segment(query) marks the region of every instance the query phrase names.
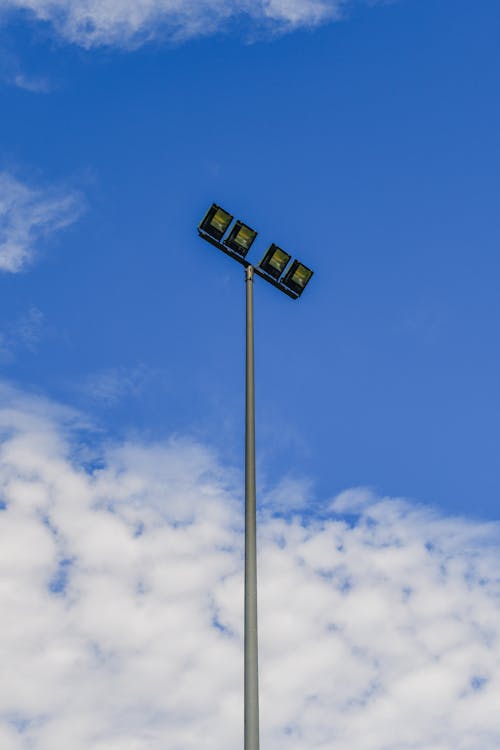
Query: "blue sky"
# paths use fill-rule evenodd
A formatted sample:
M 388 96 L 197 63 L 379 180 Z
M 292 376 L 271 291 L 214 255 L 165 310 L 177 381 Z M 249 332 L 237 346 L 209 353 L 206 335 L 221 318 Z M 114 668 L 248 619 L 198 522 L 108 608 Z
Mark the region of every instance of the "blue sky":
M 244 281 L 241 268 L 198 238 L 195 226 L 214 200 L 260 232 L 251 256 L 256 262 L 273 241 L 316 270 L 301 301 L 293 302 L 260 280 L 255 284 L 258 478 L 262 505 L 299 506 L 309 523 L 323 518 L 341 492 L 340 515 L 382 503 L 384 519 L 400 529 L 422 504 L 432 506 L 444 530 L 455 515 L 468 519 L 472 554 L 491 554 L 477 522 L 497 522 L 500 475 L 498 468 L 500 355 L 497 347 L 499 314 L 500 66 L 498 2 L 400 0 L 390 3 L 287 0 L 265 3 L 153 0 L 143 3 L 0 0 L 0 359 L 6 435 L 18 423 L 41 452 L 40 432 L 71 446 L 63 455 L 98 466 L 104 452 L 117 480 L 111 495 L 135 497 L 116 477 L 140 464 L 144 498 L 155 494 L 154 452 L 172 458 L 178 441 L 203 446 L 192 460 L 202 485 L 206 465 L 238 495 L 242 463 Z M 15 446 L 6 456 L 6 477 L 25 466 Z M 383 497 L 409 499 L 407 510 L 387 511 Z M 439 746 L 455 748 L 466 727 L 457 727 Z M 481 746 L 495 748 L 498 727 L 488 728 Z M 419 543 L 426 544 L 426 514 L 418 517 Z M 430 733 L 423 746 L 438 746 L 438 735 Z M 461 547 L 462 534 L 454 528 L 455 555 Z M 36 750 L 54 741 L 38 735 Z M 310 734 L 311 749 L 325 740 Z M 70 554 L 58 548 L 51 562 Z M 53 481 L 43 474 L 41 488 Z
M 296 305 L 259 285 L 257 297 L 259 443 L 265 472 L 312 476 L 320 498 L 357 483 L 486 518 L 495 517 L 500 479 L 496 466 L 499 362 L 495 344 L 498 315 L 498 96 L 498 8 L 494 2 L 483 3 L 479 14 L 466 2 L 425 3 L 407 0 L 387 5 L 346 7 L 342 21 L 278 36 L 236 18 L 226 31 L 175 43 L 159 38 L 134 50 L 97 46 L 85 50 L 21 16 L 7 17 L 1 30 L 4 42 L 1 135 L 3 168 L 31 186 L 79 192 L 87 211 L 66 233 L 47 237 L 24 272 L 2 275 L 2 327 L 7 328 L 34 306 L 44 317 L 36 352 L 20 348 L 4 370 L 9 379 L 66 400 L 79 399 L 75 385 L 111 370 L 124 373 L 141 368 L 148 384 L 112 403 L 91 403 L 107 430 L 139 429 L 158 434 L 199 430 L 238 462 L 240 447 L 243 301 L 240 269 L 199 242 L 193 229 L 208 204 L 216 200 L 260 231 L 255 258 L 274 240 L 315 268 L 316 276 L 306 296 Z M 39 94 L 11 84 L 14 74 L 40 82 Z

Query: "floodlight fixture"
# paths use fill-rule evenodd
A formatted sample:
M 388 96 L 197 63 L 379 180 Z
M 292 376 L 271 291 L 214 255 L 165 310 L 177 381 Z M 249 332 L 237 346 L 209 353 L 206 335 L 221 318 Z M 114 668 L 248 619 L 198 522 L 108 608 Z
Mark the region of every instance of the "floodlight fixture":
M 245 257 L 249 250 L 258 233 L 240 221 L 236 221 L 228 237 L 224 242 L 224 245 L 243 257 Z
M 261 269 L 275 279 L 279 279 L 291 259 L 291 255 L 286 252 L 273 243 L 269 248 L 265 255 L 259 264 L 259 268 Z
M 300 262 L 295 260 L 281 281 L 281 284 L 297 294 L 297 296 L 300 296 L 313 275 L 313 271 Z
M 199 226 L 200 231 L 207 234 L 215 240 L 220 241 L 226 232 L 233 219 L 233 216 L 216 204 L 212 204 Z

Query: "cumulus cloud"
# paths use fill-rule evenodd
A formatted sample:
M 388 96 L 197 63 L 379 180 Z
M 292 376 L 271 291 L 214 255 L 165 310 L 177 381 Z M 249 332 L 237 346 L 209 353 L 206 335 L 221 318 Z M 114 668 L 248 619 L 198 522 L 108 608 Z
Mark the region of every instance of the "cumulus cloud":
M 338 16 L 345 0 L 197 0 L 193 2 L 189 0 L 0 0 L 0 12 L 22 11 L 29 17 L 52 24 L 58 33 L 67 40 L 88 48 L 100 45 L 126 46 L 143 42 L 163 34 L 173 38 L 185 38 L 212 33 L 224 27 L 227 22 L 236 18 L 247 18 L 254 27 L 262 25 L 276 29 L 287 30 L 315 25 Z
M 51 188 L 43 189 L 31 186 L 21 181 L 8 172 L 0 172 L 0 271 L 16 273 L 24 269 L 34 257 L 38 242 L 43 238 L 54 233 L 71 224 L 81 215 L 83 204 L 82 198 L 77 192 Z
M 0 646 L 3 675 L 0 685 L 0 741 L 2 750 L 165 750 L 233 750 L 242 740 L 242 506 L 234 472 L 223 468 L 207 448 L 188 440 L 171 440 L 161 444 L 100 441 L 77 412 L 0 387 Z M 262 745 L 277 750 L 314 750 L 352 747 L 358 750 L 493 750 L 499 746 L 500 654 L 499 526 L 445 517 L 429 509 L 355 490 L 343 495 L 318 521 L 283 512 L 282 486 L 278 514 L 269 502 L 259 521 L 259 559 Z

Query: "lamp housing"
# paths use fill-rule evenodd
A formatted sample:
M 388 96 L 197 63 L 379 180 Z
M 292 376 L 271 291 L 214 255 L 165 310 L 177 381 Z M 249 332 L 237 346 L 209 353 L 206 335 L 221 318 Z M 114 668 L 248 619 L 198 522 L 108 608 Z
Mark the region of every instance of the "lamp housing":
M 273 243 L 269 248 L 258 266 L 266 273 L 276 279 L 279 279 L 291 259 L 291 255 L 286 252 Z
M 239 255 L 245 257 L 254 241 L 258 233 L 240 221 L 236 221 L 228 237 L 224 242 L 224 245 Z
M 200 231 L 204 232 L 219 242 L 226 232 L 234 217 L 216 204 L 212 204 L 199 226 Z
M 297 294 L 297 296 L 300 296 L 313 275 L 313 271 L 295 259 L 292 264 L 281 281 L 284 286 Z

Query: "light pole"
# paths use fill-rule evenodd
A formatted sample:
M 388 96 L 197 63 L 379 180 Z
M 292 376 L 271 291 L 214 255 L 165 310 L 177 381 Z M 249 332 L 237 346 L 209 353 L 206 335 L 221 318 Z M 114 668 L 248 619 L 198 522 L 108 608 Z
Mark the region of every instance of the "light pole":
M 252 266 L 245 257 L 258 234 L 240 221 L 236 221 L 227 238 L 223 240 L 234 217 L 214 203 L 198 227 L 198 235 L 237 261 L 245 267 L 246 296 L 246 393 L 245 420 L 245 567 L 244 590 L 244 750 L 259 750 L 258 642 L 257 609 L 256 520 L 255 412 L 254 351 L 253 283 L 255 273 L 292 298 L 298 299 L 313 274 L 312 270 L 295 260 L 286 272 L 291 256 L 273 243 L 257 267 Z

